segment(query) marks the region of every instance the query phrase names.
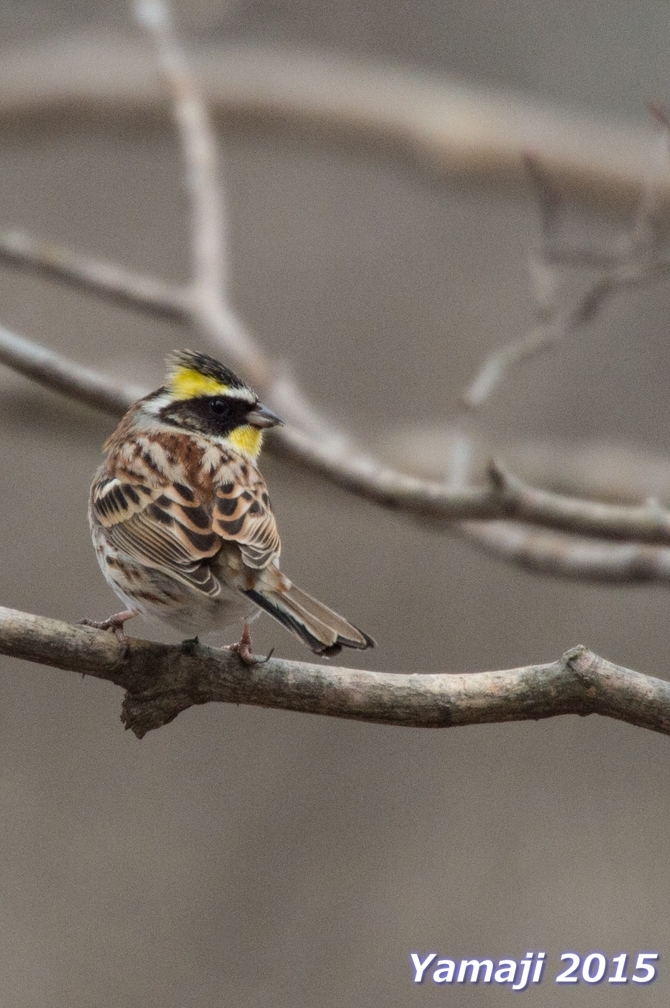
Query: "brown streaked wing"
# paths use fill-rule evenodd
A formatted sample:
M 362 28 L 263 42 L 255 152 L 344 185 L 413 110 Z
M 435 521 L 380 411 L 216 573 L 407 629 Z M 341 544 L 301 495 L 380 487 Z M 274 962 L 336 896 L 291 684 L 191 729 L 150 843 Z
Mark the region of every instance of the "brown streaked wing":
M 210 596 L 217 596 L 220 590 L 220 584 L 213 574 L 207 559 L 220 550 L 220 541 L 213 533 L 202 537 L 202 548 L 209 543 L 209 549 L 186 548 L 179 540 L 170 527 L 161 525 L 145 511 L 136 515 L 124 522 L 119 523 L 107 532 L 110 542 L 130 557 Z
M 162 493 L 162 487 L 151 486 L 138 482 L 127 482 L 117 478 L 103 477 L 95 481 L 91 490 L 91 509 L 96 518 L 103 526 L 108 528 L 131 517 L 142 510 Z
M 106 527 L 108 540 L 132 559 L 163 572 L 179 581 L 208 595 L 215 596 L 220 592 L 220 584 L 211 571 L 207 561 L 221 549 L 221 540 L 212 530 L 211 511 L 200 502 L 192 488 L 182 484 L 151 488 L 115 480 L 102 479 L 93 485 L 91 506 L 94 516 Z
M 223 539 L 235 543 L 239 548 L 246 566 L 260 570 L 279 558 L 281 548 L 280 539 L 264 480 L 256 468 L 245 461 L 232 460 L 221 471 L 217 482 L 212 527 Z

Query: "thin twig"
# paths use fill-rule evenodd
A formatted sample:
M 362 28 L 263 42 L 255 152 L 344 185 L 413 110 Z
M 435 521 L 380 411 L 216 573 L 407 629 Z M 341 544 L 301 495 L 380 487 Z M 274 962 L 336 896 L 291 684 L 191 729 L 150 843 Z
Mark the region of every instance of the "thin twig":
M 607 298 L 630 286 L 657 280 L 670 274 L 670 264 L 661 255 L 664 237 L 661 213 L 663 188 L 659 181 L 659 164 L 649 166 L 634 221 L 615 253 L 601 256 L 602 273 L 575 303 L 559 309 L 556 298 L 560 280 L 556 265 L 594 265 L 598 257 L 592 250 L 568 250 L 560 247 L 557 234 L 561 198 L 540 160 L 534 155 L 525 156 L 526 169 L 536 191 L 540 221 L 541 243 L 529 258 L 529 272 L 535 297 L 538 324 L 529 334 L 491 353 L 461 399 L 463 409 L 457 421 L 462 440 L 466 414 L 482 405 L 515 366 L 567 339 L 575 330 L 593 320 Z M 541 532 L 519 523 L 463 523 L 456 531 L 467 540 L 497 556 L 545 574 L 612 583 L 667 580 L 668 554 L 639 544 L 649 542 L 644 535 L 621 536 L 637 540 L 625 547 L 613 548 L 564 534 L 561 529 L 587 536 L 594 534 L 584 522 L 570 529 L 561 521 L 554 526 L 559 531 Z M 517 506 L 526 512 L 524 521 L 531 520 L 532 499 L 539 503 L 538 491 L 525 492 L 518 481 L 506 480 L 503 473 L 497 474 L 510 492 L 516 483 Z M 667 118 L 655 111 L 661 130 L 663 165 L 667 174 L 669 126 Z M 465 470 L 460 473 L 462 488 L 472 479 Z M 660 514 L 662 510 L 649 503 L 644 510 Z
M 260 348 L 232 307 L 228 288 L 227 247 L 223 193 L 219 183 L 216 141 L 204 97 L 189 66 L 182 46 L 173 29 L 169 6 L 161 0 L 138 0 L 136 6 L 137 16 L 154 42 L 158 59 L 171 95 L 186 168 L 191 207 L 191 224 L 193 251 L 192 321 L 239 366 L 249 380 L 291 423 L 320 433 L 332 443 L 336 439 L 340 444 L 345 437 L 308 402 L 284 367 L 273 361 Z
M 273 658 L 250 668 L 231 652 L 190 642 L 175 646 L 130 638 L 128 658 L 120 661 L 118 643 L 109 633 L 0 607 L 0 653 L 110 681 L 126 690 L 121 720 L 139 737 L 164 725 L 191 706 L 215 701 L 291 710 L 395 726 L 436 728 L 545 718 L 560 715 L 597 713 L 665 734 L 670 734 L 670 683 L 614 665 L 581 646 L 569 650 L 556 662 L 501 671 L 459 674 L 390 674 L 289 661 Z
M 637 539 L 649 544 L 666 545 L 670 542 L 669 522 L 657 508 L 613 508 L 532 490 L 495 469 L 488 487 L 472 487 L 465 485 L 472 445 L 464 432 L 459 442 L 459 467 L 453 470 L 450 484 L 431 483 L 394 471 L 356 449 L 352 441 L 309 404 L 292 381 L 261 352 L 229 307 L 219 278 L 225 267 L 225 250 L 220 231 L 208 225 L 220 219 L 221 200 L 215 174 L 215 146 L 204 105 L 170 26 L 165 6 L 158 0 L 140 4 L 142 18 L 156 39 L 161 61 L 173 91 L 191 183 L 194 235 L 208 217 L 206 235 L 194 257 L 195 281 L 190 295 L 176 299 L 182 319 L 194 318 L 241 361 L 245 374 L 251 374 L 291 422 L 274 439 L 290 456 L 370 501 L 435 521 L 514 519 L 582 535 Z M 607 297 L 624 286 L 656 279 L 670 270 L 668 263 L 625 263 L 594 283 L 576 305 L 502 352 L 508 359 L 491 357 L 471 395 L 473 403 L 486 397 L 512 361 L 589 321 Z M 104 380 L 85 372 L 78 376 L 72 365 L 10 333 L 0 333 L 0 359 L 46 384 L 93 405 L 99 392 L 101 408 L 119 414 L 132 397 L 126 390 L 109 390 Z M 75 259 L 60 249 L 49 257 L 41 244 L 14 238 L 14 252 L 21 262 L 44 266 L 74 282 L 118 296 L 124 285 L 123 273 L 109 266 Z M 126 285 L 126 297 L 155 307 L 156 291 L 144 277 Z M 555 210 L 546 186 L 542 197 L 550 208 L 544 214 L 546 229 L 553 230 Z
M 560 207 L 560 199 L 542 164 L 536 157 L 526 154 L 525 165 L 537 194 L 541 231 L 541 245 L 530 257 L 530 272 L 537 306 L 538 324 L 528 333 L 491 353 L 461 397 L 465 409 L 472 410 L 482 405 L 505 379 L 512 368 L 568 339 L 577 329 L 591 322 L 608 298 L 627 288 L 657 281 L 670 276 L 670 262 L 658 256 L 659 248 L 657 230 L 652 223 L 659 212 L 661 191 L 655 174 L 645 188 L 626 249 L 622 247 L 616 254 L 601 256 L 601 261 L 609 265 L 605 273 L 594 281 L 576 303 L 561 309 L 555 305 L 555 292 L 559 282 L 552 265 L 568 256 L 567 249 L 552 252 L 556 244 L 557 215 Z M 592 250 L 572 250 L 572 265 L 594 265 L 598 258 Z
M 145 393 L 141 388 L 117 385 L 108 379 L 0 326 L 0 362 L 47 388 L 106 413 L 117 417 L 123 414 L 134 400 Z
M 502 518 L 530 523 L 576 534 L 611 539 L 634 539 L 642 543 L 670 546 L 670 513 L 656 504 L 637 507 L 607 505 L 531 488 L 505 471 L 498 462 L 490 467 L 488 486 L 460 488 L 408 476 L 357 458 L 346 460 L 335 450 L 331 457 L 323 446 L 315 455 L 309 436 L 289 426 L 278 445 L 282 451 L 290 446 L 292 459 L 300 461 L 357 495 L 385 507 L 435 522 L 486 521 Z M 116 416 L 122 415 L 133 400 L 147 390 L 114 385 L 106 379 L 0 327 L 0 361 L 53 390 Z
M 524 168 L 534 188 L 538 205 L 540 220 L 540 228 L 543 246 L 551 246 L 556 242 L 559 214 L 563 200 L 554 180 L 547 171 L 540 156 L 535 152 L 525 151 L 523 158 Z
M 22 230 L 0 230 L 0 259 L 10 264 L 32 270 L 65 283 L 71 286 L 158 317 L 187 323 L 191 316 L 190 293 L 177 285 L 165 283 L 124 268 L 119 265 L 77 253 L 58 245 L 34 238 Z
M 226 258 L 227 238 L 223 200 L 218 181 L 219 167 L 215 140 L 205 104 L 201 99 L 195 78 L 175 33 L 170 8 L 159 0 L 137 0 L 135 7 L 136 17 L 154 43 L 156 59 L 172 94 L 174 115 L 181 138 L 187 167 L 186 180 L 191 199 L 191 238 L 194 294 L 197 299 L 215 302 L 228 297 L 228 274 Z
M 628 254 L 630 259 L 638 258 L 643 260 L 658 259 L 664 242 L 663 209 L 664 184 L 670 174 L 669 141 L 670 135 L 667 115 L 659 104 L 649 103 L 648 109 L 656 128 L 656 141 L 654 155 L 647 164 L 640 198 L 631 228 L 622 237 L 619 244 L 622 251 Z
M 532 486 L 542 486 L 562 495 L 617 505 L 628 504 L 636 506 L 650 498 L 670 502 L 670 455 L 616 439 L 527 436 L 507 440 L 501 435 L 499 452 L 515 473 L 521 472 L 526 483 Z M 444 460 L 452 450 L 453 427 L 446 424 L 427 427 L 417 424 L 392 430 L 379 440 L 379 449 L 394 467 L 423 479 L 437 481 L 444 479 Z M 479 443 L 468 470 L 468 480 L 471 485 L 482 485 L 491 464 L 489 448 Z
M 466 522 L 454 525 L 454 532 L 488 554 L 527 570 L 543 575 L 606 585 L 657 584 L 670 585 L 670 549 L 645 545 L 636 542 L 612 543 L 529 526 L 512 521 Z

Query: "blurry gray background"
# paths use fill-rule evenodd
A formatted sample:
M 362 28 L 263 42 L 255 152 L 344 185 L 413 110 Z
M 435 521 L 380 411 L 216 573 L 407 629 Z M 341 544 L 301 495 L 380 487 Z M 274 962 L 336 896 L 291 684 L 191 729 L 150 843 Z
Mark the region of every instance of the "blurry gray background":
M 510 996 L 496 987 L 412 987 L 409 951 L 519 958 L 529 949 L 580 950 L 669 952 L 670 743 L 667 738 L 594 717 L 433 732 L 379 727 L 282 712 L 219 706 L 193 709 L 140 743 L 120 727 L 120 691 L 101 682 L 3 658 L 0 682 L 0 1000 L 4 1008 L 157 1008 L 402 1006 L 440 1000 L 486 1006 Z M 362 437 L 379 442 L 403 424 L 446 421 L 487 349 L 513 337 L 533 320 L 523 256 L 537 233 L 531 198 L 453 186 L 438 191 L 371 157 L 235 134 L 225 152 L 236 304 L 260 340 L 291 362 L 310 393 Z M 484 557 L 462 543 L 367 505 L 268 456 L 264 464 L 284 541 L 284 567 L 295 579 L 377 637 L 379 648 L 345 662 L 383 670 L 466 671 L 551 660 L 580 641 L 620 663 L 663 678 L 667 671 L 670 598 L 663 588 L 612 589 L 540 579 Z M 307 43 L 341 53 L 399 60 L 588 110 L 642 119 L 647 98 L 670 98 L 670 8 L 662 2 L 453 2 L 258 0 L 239 7 L 228 22 L 220 5 L 200 0 L 181 9 L 181 24 L 192 42 L 228 37 Z M 125 131 L 122 125 L 36 134 L 4 132 L 0 149 L 0 221 L 167 278 L 185 279 L 188 267 L 186 206 L 178 146 L 168 127 Z M 60 618 L 105 617 L 116 605 L 95 564 L 86 521 L 87 489 L 111 424 L 4 371 L 0 375 L 2 604 Z M 670 442 L 668 330 L 669 288 L 616 298 L 596 325 L 510 382 L 486 414 L 486 425 L 503 440 L 530 433 L 562 437 L 611 436 L 662 451 Z M 194 341 L 176 326 L 146 319 L 28 275 L 1 268 L 0 322 L 96 368 L 158 384 L 165 351 Z M 101 1 L 0 3 L 0 35 L 6 46 L 83 27 L 124 28 L 127 10 Z M 666 1006 L 670 997 L 669 957 L 650 987 L 617 987 L 610 997 L 619 1005 Z M 610 987 L 557 988 L 548 980 L 524 996 L 533 1006 L 602 1001 Z M 309 656 L 265 618 L 257 625 L 254 646 L 298 658 Z

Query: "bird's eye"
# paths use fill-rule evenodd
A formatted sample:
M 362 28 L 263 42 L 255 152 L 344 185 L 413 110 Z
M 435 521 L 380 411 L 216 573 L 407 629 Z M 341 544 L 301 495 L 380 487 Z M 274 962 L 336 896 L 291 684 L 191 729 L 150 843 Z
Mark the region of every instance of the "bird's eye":
M 228 411 L 228 405 L 225 400 L 221 399 L 212 399 L 209 403 L 209 407 L 212 412 L 218 415 L 222 415 Z

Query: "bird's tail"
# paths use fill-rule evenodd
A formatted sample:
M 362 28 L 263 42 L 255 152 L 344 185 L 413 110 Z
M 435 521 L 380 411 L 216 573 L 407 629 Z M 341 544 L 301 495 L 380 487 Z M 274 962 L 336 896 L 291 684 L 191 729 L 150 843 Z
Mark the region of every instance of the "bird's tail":
M 337 655 L 343 647 L 362 649 L 376 646 L 374 640 L 333 611 L 290 582 L 286 581 L 287 587 L 272 588 L 259 581 L 254 590 L 248 590 L 244 593 L 257 605 L 276 619 L 317 654 L 327 656 Z

